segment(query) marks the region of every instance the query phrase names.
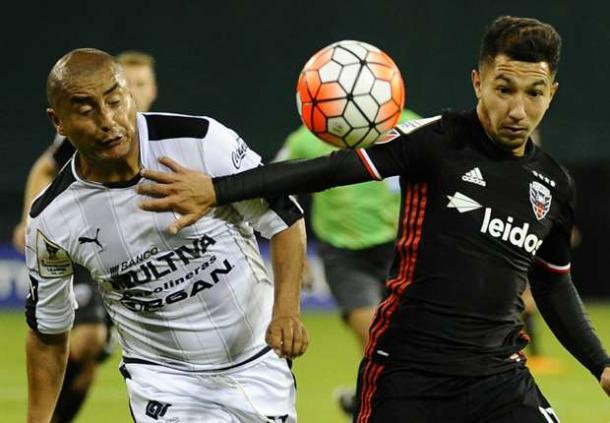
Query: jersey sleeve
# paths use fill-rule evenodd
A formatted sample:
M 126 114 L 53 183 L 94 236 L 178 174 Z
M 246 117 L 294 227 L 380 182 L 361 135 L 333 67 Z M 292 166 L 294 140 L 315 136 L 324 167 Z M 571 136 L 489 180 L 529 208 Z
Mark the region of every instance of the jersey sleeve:
M 575 189 L 572 181 L 570 178 L 567 198 L 561 206 L 561 214 L 554 224 L 549 234 L 544 241 L 537 254 L 535 263 L 548 271 L 555 273 L 567 273 L 570 271 L 571 253 L 571 237 L 574 225 Z
M 210 139 L 205 143 L 204 152 L 204 159 L 207 172 L 213 177 L 223 176 L 254 168 L 263 165 L 260 156 L 249 148 L 245 141 L 234 132 L 215 121 L 211 121 L 211 128 Z M 275 198 L 255 199 L 238 202 L 232 205 L 263 237 L 270 238 L 277 233 L 284 230 L 303 217 L 303 210 L 292 196 L 284 196 Z
M 53 241 L 50 232 L 41 227 L 42 219 L 38 218 L 29 220 L 26 242 L 26 262 L 29 274 L 30 284 L 30 290 L 26 300 L 26 319 L 28 324 L 33 330 L 45 334 L 59 334 L 70 330 L 74 320 L 74 310 L 77 306 L 72 286 L 73 264 L 69 254 L 62 246 Z
M 380 180 L 392 176 L 401 175 L 413 180 L 425 180 L 431 168 L 430 164 L 432 155 L 432 149 L 431 130 L 425 128 L 440 120 L 441 116 L 431 118 L 409 121 L 398 125 L 383 136 L 379 142 L 370 148 L 356 150 L 361 161 L 372 179 Z

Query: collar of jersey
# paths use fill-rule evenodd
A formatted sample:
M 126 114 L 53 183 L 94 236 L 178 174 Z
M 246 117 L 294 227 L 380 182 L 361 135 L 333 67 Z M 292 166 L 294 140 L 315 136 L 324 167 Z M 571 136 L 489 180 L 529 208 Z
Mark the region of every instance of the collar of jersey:
M 109 182 L 99 182 L 87 180 L 81 177 L 78 173 L 76 167 L 76 158 L 77 152 L 75 152 L 70 160 L 70 164 L 72 173 L 77 181 L 89 186 L 98 187 L 102 187 L 114 189 L 118 189 L 131 187 L 135 185 L 139 182 L 142 177 L 139 173 L 129 180 L 125 181 Z M 140 150 L 140 162 L 141 160 L 141 149 L 139 146 Z

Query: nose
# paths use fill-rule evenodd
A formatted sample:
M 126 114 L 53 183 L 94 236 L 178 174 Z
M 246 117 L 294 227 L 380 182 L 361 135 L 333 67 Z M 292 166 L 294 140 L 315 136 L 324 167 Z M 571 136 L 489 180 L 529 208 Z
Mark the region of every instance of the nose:
M 511 100 L 508 116 L 513 120 L 518 121 L 525 119 L 526 115 L 525 110 L 525 105 L 524 100 L 522 95 L 515 95 Z
M 106 132 L 110 132 L 114 125 L 114 114 L 112 109 L 104 105 L 100 107 L 100 111 L 98 115 L 99 117 L 99 126 L 102 131 Z

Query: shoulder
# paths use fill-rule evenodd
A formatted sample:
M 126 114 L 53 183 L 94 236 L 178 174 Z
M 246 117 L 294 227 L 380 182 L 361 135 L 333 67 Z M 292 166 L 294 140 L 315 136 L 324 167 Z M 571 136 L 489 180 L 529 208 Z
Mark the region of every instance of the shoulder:
M 42 194 L 38 196 L 31 206 L 29 214 L 30 218 L 35 218 L 39 215 L 55 200 L 71 186 L 76 182 L 76 178 L 74 176 L 70 165 L 62 167 L 63 168 L 50 185 L 44 190 Z
M 422 118 L 405 121 L 400 123 L 380 137 L 376 144 L 384 144 L 394 140 L 409 141 L 409 143 L 415 142 L 418 144 L 417 140 L 429 140 L 432 135 L 437 135 L 441 127 L 442 116 L 438 115 L 427 118 Z
M 206 137 L 210 129 L 210 118 L 203 116 L 186 115 L 169 113 L 142 113 L 145 120 L 149 141 L 159 141 L 168 139 L 185 138 L 197 138 L 202 139 Z
M 553 187 L 559 192 L 563 194 L 567 199 L 571 199 L 574 195 L 575 187 L 574 180 L 569 170 L 555 159 L 549 154 L 536 146 L 537 150 L 538 148 L 537 160 L 536 160 L 539 165 L 538 169 L 533 169 L 532 173 L 537 177 Z

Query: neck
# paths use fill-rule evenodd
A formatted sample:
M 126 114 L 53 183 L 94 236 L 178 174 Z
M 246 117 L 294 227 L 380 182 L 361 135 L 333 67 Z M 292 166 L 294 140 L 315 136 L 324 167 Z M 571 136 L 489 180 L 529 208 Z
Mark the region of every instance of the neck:
M 482 109 L 481 103 L 479 102 L 476 108 L 477 116 L 487 136 L 488 140 L 500 149 L 506 152 L 511 154 L 516 157 L 520 157 L 524 156 L 527 143 L 527 141 L 514 148 L 508 145 L 504 145 L 496 140 L 493 136 L 491 132 L 491 124 L 489 118 L 486 114 Z
M 136 139 L 130 151 L 126 157 L 122 159 L 112 160 L 92 160 L 77 152 L 76 168 L 81 177 L 89 181 L 101 183 L 113 183 L 130 181 L 138 175 L 141 169 L 140 162 L 139 140 Z

